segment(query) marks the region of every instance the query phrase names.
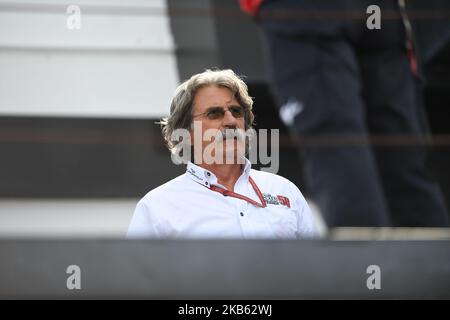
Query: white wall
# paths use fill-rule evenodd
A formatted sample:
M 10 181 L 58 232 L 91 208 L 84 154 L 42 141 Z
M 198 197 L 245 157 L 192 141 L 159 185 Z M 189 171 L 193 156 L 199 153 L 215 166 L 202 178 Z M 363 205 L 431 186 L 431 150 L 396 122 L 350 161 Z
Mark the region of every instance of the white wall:
M 169 19 L 165 0 L 96 0 L 69 2 L 58 0 L 35 0 L 31 1 L 15 0 L 0 0 L 0 115 L 47 116 L 62 116 L 140 118 L 157 118 L 167 113 L 173 92 L 178 82 L 178 74 Z M 71 17 L 66 11 L 69 4 L 77 4 L 81 10 L 81 28 L 72 30 L 67 27 L 67 21 Z
M 94 199 L 90 200 L 56 199 L 45 200 L 29 199 L 0 199 L 0 238 L 40 238 L 69 238 L 73 237 L 78 238 L 82 237 L 97 238 L 125 238 L 126 232 L 138 199 Z

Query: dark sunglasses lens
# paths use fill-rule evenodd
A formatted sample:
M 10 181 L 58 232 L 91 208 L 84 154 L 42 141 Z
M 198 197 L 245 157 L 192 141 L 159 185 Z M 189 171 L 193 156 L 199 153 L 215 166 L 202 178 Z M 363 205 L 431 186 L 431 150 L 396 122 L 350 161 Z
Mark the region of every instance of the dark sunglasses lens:
M 224 114 L 224 110 L 221 108 L 213 108 L 207 112 L 207 117 L 212 120 L 220 119 Z
M 238 118 L 239 118 L 243 117 L 244 113 L 244 109 L 241 107 L 230 107 L 229 109 L 233 116 L 233 117 Z

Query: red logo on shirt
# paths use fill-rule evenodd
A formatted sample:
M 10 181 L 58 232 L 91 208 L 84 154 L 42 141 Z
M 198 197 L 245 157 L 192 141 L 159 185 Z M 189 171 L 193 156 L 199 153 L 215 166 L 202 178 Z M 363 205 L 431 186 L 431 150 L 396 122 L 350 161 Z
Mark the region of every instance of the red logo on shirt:
M 277 194 L 277 198 L 280 204 L 283 205 L 288 206 L 286 207 L 290 208 L 290 203 L 289 198 L 284 196 L 278 195 Z
M 279 205 L 283 205 L 289 208 L 290 208 L 290 201 L 288 197 L 282 196 L 281 195 L 273 196 L 269 194 L 265 193 L 267 194 L 263 194 L 264 199 L 267 204 Z

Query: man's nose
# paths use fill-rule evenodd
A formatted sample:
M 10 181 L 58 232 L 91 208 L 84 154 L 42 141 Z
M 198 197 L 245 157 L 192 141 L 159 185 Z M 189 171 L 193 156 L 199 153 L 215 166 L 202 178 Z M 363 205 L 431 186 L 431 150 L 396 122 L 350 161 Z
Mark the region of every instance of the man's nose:
M 225 127 L 230 126 L 236 126 L 237 122 L 237 120 L 227 108 L 225 111 L 225 112 L 223 120 L 223 124 Z

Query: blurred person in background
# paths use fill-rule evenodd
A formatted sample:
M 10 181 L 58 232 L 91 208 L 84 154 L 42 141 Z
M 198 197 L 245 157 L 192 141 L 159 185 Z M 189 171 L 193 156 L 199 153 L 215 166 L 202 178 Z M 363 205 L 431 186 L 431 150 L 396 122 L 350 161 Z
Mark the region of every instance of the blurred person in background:
M 309 207 L 300 191 L 292 182 L 278 175 L 252 169 L 250 161 L 239 151 L 248 147 L 246 140 L 242 139 L 244 130 L 251 130 L 254 118 L 252 98 L 248 95 L 247 86 L 232 70 L 208 70 L 193 76 L 177 88 L 171 104 L 170 115 L 161 121 L 163 135 L 172 154 L 179 154 L 181 148 L 188 147 L 182 151 L 184 157 L 192 147 L 193 153 L 183 159 L 187 162 L 186 173 L 156 188 L 145 195 L 137 205 L 128 230 L 127 238 L 231 238 L 240 239 L 263 238 L 277 239 L 315 237 L 317 233 Z M 188 136 L 180 140 L 174 132 L 187 132 Z M 208 159 L 208 151 L 212 145 L 217 147 L 211 154 L 214 158 Z M 211 129 L 214 135 L 206 138 L 207 131 Z M 201 139 L 195 140 L 199 134 Z
M 343 226 L 449 227 L 449 218 L 440 188 L 430 177 L 425 167 L 426 151 L 423 140 L 430 133 L 422 99 L 422 91 L 414 38 L 403 0 L 240 0 L 241 9 L 254 17 L 262 32 L 274 91 L 280 107 L 280 115 L 289 128 L 294 138 L 303 141 L 301 152 L 305 176 L 312 198 L 318 205 L 329 227 Z M 376 4 L 389 19 L 382 19 L 380 29 L 368 29 L 366 8 Z

